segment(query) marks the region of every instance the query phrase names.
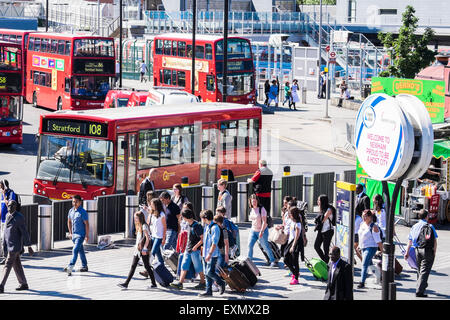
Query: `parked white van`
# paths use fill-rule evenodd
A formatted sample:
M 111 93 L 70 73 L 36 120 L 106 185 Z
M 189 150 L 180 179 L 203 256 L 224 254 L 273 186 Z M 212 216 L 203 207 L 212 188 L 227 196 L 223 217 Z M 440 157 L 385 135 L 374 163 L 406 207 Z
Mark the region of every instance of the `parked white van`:
M 172 104 L 185 103 L 195 103 L 200 102 L 198 97 L 183 90 L 174 88 L 158 87 L 154 87 L 149 90 L 145 106 L 148 107 L 154 105 Z

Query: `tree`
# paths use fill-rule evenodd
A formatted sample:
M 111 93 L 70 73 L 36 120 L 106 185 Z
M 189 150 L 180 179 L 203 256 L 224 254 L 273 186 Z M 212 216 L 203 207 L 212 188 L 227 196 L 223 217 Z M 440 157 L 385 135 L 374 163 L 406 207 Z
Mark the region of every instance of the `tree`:
M 415 9 L 411 6 L 407 6 L 402 16 L 402 26 L 399 31 L 398 37 L 395 39 L 392 33 L 379 33 L 378 38 L 388 50 L 389 56 L 393 64 L 378 75 L 386 77 L 390 76 L 402 78 L 414 78 L 417 73 L 424 68 L 430 65 L 434 60 L 435 53 L 427 48 L 427 45 L 433 37 L 434 31 L 428 26 L 422 36 L 416 35 L 415 32 L 417 28 L 419 19 L 415 15 Z
M 297 0 L 297 3 L 300 5 L 318 5 L 320 4 L 320 0 Z M 322 4 L 325 5 L 336 5 L 336 0 L 322 0 Z

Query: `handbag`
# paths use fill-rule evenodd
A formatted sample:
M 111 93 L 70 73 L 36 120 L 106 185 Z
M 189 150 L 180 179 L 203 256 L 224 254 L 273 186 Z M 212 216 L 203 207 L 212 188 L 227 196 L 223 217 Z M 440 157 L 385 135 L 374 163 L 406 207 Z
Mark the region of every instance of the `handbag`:
M 288 234 L 287 236 L 281 229 L 277 230 L 278 229 L 274 228 L 270 231 L 269 238 L 269 240 L 278 244 L 283 245 L 287 242 L 288 238 Z

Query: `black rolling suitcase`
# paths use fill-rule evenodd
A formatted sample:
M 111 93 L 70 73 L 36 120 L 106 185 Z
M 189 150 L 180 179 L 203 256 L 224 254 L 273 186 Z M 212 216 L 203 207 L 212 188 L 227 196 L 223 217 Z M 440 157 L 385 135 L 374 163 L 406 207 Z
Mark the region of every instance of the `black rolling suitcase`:
M 275 259 L 275 262 L 277 262 L 281 259 L 282 255 L 281 256 L 281 251 L 277 245 L 277 244 L 271 241 L 268 241 L 270 247 L 272 251 L 272 253 Z M 267 263 L 270 263 L 270 260 L 268 255 L 267 254 L 264 250 L 262 246 L 258 240 L 258 245 L 262 252 L 265 258 Z

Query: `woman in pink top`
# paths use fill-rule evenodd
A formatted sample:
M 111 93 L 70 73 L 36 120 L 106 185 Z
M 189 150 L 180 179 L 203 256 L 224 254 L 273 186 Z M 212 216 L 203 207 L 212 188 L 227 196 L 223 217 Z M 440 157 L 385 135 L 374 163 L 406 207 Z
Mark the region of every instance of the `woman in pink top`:
M 249 199 L 249 206 L 251 209 L 249 216 L 249 220 L 251 221 L 252 225 L 250 231 L 249 239 L 248 244 L 248 258 L 253 259 L 253 248 L 256 242 L 259 241 L 264 250 L 267 254 L 269 258 L 271 267 L 278 267 L 268 242 L 268 238 L 269 234 L 267 224 L 267 213 L 263 206 L 261 206 L 258 199 L 256 195 L 252 194 Z

